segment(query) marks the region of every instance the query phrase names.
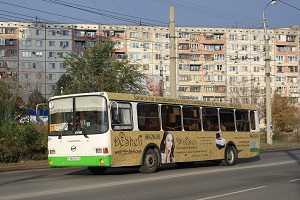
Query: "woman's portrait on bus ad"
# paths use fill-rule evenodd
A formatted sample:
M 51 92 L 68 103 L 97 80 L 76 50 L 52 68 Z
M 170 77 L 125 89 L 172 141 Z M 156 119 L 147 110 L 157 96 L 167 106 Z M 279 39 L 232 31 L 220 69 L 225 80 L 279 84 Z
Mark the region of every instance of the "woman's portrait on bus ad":
M 175 145 L 174 141 L 174 137 L 171 131 L 165 131 L 161 142 L 160 147 L 162 163 L 168 163 L 175 162 L 174 151 Z

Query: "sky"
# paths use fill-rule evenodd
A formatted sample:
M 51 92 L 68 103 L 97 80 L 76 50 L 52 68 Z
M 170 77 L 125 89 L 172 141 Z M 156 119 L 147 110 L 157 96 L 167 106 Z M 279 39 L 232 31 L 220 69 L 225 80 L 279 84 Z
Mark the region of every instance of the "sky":
M 42 22 L 53 23 L 71 23 L 94 24 L 115 24 L 120 25 L 124 24 L 135 25 L 139 24 L 153 26 L 169 26 L 170 6 L 174 6 L 175 10 L 175 22 L 176 26 L 194 27 L 255 28 L 263 28 L 262 17 L 264 11 L 267 22 L 268 28 L 286 28 L 292 25 L 300 25 L 300 0 L 277 0 L 277 3 L 270 5 L 264 10 L 270 0 L 13 0 L 0 0 L 0 21 L 7 22 L 17 21 L 24 22 L 32 22 L 37 20 Z

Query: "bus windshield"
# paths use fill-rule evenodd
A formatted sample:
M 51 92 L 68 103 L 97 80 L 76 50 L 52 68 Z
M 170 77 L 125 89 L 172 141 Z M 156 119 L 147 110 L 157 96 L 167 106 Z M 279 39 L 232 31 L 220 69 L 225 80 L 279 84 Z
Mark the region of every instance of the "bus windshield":
M 108 120 L 107 103 L 104 97 L 98 96 L 81 96 L 79 97 L 75 97 L 54 99 L 49 102 L 50 116 L 50 128 L 49 135 L 54 136 L 64 135 L 83 134 L 95 134 L 107 132 L 108 128 Z

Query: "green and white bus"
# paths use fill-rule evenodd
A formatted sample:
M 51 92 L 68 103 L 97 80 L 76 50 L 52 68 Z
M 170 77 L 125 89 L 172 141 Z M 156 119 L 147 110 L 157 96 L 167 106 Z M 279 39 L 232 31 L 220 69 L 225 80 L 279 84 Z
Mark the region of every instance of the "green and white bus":
M 156 171 L 158 167 L 166 163 L 175 163 L 183 166 L 192 164 L 198 161 L 211 161 L 225 165 L 234 165 L 237 158 L 247 158 L 257 156 L 260 151 L 259 119 L 255 106 L 245 105 L 233 106 L 227 103 L 180 99 L 152 96 L 101 92 L 55 96 L 49 99 L 49 107 L 48 162 L 51 167 L 86 166 L 92 173 L 97 174 L 103 173 L 108 167 L 137 166 L 141 173 L 151 173 Z

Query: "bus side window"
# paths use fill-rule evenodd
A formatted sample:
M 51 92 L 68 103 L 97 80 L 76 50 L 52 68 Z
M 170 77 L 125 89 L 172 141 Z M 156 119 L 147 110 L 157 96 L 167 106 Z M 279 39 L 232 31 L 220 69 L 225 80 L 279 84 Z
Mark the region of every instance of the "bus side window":
M 248 114 L 249 114 L 248 110 L 239 110 L 235 112 L 236 118 L 236 130 L 239 131 L 250 131 L 249 122 Z
M 161 106 L 162 120 L 162 129 L 166 131 L 171 131 L 173 130 L 180 131 L 182 130 L 181 121 L 181 110 L 180 106 L 170 105 L 163 105 Z
M 201 130 L 200 121 L 200 111 L 199 113 L 200 108 L 199 107 L 183 106 L 182 108 L 183 118 L 184 130 L 187 131 L 199 131 Z
M 137 105 L 138 121 L 138 126 L 139 130 L 144 131 L 158 131 L 160 130 L 159 111 L 158 107 L 159 108 L 158 104 L 150 104 L 140 103 Z
M 202 109 L 203 127 L 204 131 L 219 131 L 218 118 L 218 112 L 217 108 L 203 107 Z
M 225 109 L 221 108 L 219 111 L 220 115 L 220 127 L 221 131 L 235 131 L 234 120 L 234 110 L 232 109 Z
M 112 126 L 113 130 L 132 130 L 133 128 L 132 117 L 132 113 L 131 104 L 127 103 L 118 103 L 118 107 L 114 106 L 112 106 L 111 112 L 112 122 Z

